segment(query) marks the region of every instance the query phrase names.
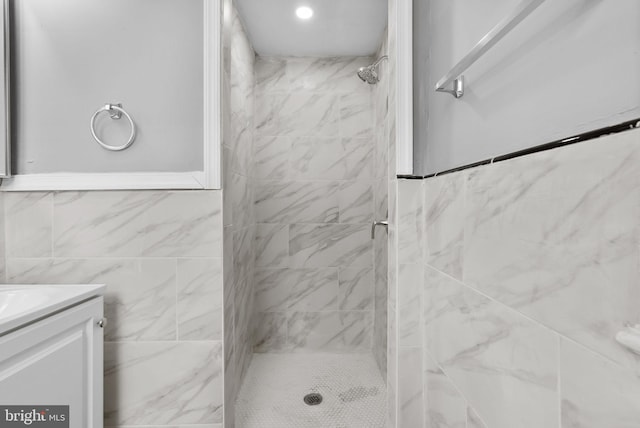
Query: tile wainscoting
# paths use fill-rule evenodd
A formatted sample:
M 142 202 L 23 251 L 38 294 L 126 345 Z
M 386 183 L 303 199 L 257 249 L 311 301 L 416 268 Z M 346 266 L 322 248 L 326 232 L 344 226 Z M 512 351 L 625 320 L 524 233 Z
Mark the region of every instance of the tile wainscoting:
M 640 358 L 618 345 L 613 337 L 627 323 L 638 323 L 640 236 L 640 130 L 633 130 L 573 145 L 460 172 L 422 180 L 400 180 L 398 189 L 399 249 L 398 260 L 399 426 L 514 428 L 566 428 L 637 427 L 640 416 Z
M 145 426 L 163 428 L 185 425 L 201 428 L 222 427 L 223 398 L 222 293 L 222 216 L 220 191 L 111 191 L 101 192 L 3 193 L 6 258 L 6 282 L 23 284 L 104 283 L 108 285 L 105 298 L 105 313 L 109 320 L 105 333 L 105 427 Z

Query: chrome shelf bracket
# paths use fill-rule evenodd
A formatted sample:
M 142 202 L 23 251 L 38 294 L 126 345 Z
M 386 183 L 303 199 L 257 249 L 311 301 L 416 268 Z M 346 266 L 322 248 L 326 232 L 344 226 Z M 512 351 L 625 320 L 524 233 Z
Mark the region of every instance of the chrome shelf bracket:
M 448 93 L 452 95 L 456 98 L 461 98 L 464 94 L 464 76 L 462 75 L 452 81 L 453 89 L 441 88 L 436 89 L 437 92 L 441 92 Z
M 481 39 L 472 49 L 469 53 L 465 56 L 445 75 L 436 83 L 434 91 L 450 93 L 456 98 L 461 98 L 464 93 L 464 80 L 462 74 L 470 67 L 481 57 L 535 10 L 546 0 L 522 0 L 510 14 L 506 16 Z M 454 89 L 447 89 L 452 85 Z

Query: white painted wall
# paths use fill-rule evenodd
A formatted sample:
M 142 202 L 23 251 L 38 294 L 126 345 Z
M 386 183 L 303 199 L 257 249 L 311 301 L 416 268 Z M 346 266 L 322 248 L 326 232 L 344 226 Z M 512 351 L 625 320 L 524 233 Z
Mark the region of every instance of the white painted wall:
M 166 171 L 175 172 L 203 170 L 203 0 L 20 0 L 14 2 L 14 112 L 14 171 L 20 174 L 62 172 L 133 172 Z M 135 144 L 123 152 L 107 152 L 92 139 L 89 126 L 90 117 L 99 107 L 110 102 L 121 102 L 136 122 L 139 132 Z M 129 125 L 126 120 L 113 121 L 104 114 L 98 124 L 99 131 L 110 144 L 120 145 L 128 139 Z
M 423 96 L 416 99 L 414 117 L 415 173 L 433 173 L 605 126 L 640 117 L 640 3 L 636 0 L 579 0 L 547 1 L 465 73 L 467 84 L 464 97 L 457 100 L 448 94 L 433 92 L 432 88 L 441 77 L 479 41 L 482 36 L 517 5 L 520 0 L 487 0 L 480 2 L 461 0 L 430 0 L 430 8 L 424 6 L 425 0 L 414 0 L 415 13 L 421 13 L 414 20 L 414 52 L 418 52 L 414 73 L 416 89 Z

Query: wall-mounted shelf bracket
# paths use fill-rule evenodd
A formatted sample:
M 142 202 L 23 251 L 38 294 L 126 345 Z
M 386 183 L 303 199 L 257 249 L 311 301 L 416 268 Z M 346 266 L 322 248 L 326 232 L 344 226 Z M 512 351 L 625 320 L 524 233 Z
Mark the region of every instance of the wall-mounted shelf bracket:
M 452 82 L 453 89 L 441 88 L 436 88 L 436 92 L 443 92 L 448 93 L 452 95 L 456 98 L 461 98 L 464 94 L 464 77 L 465 76 L 461 75 Z
M 439 80 L 435 86 L 435 91 L 451 93 L 457 98 L 461 98 L 464 92 L 464 82 L 462 74 L 482 56 L 520 23 L 546 0 L 522 0 L 512 12 L 506 16 L 481 39 L 466 56 L 461 59 L 450 71 Z M 446 89 L 452 85 L 453 89 Z

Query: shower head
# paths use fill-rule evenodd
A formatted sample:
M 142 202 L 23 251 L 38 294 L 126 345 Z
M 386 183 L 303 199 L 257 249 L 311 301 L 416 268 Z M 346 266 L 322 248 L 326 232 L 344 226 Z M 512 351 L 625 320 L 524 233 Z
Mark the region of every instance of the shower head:
M 379 77 L 377 72 L 377 68 L 371 65 L 364 67 L 360 67 L 357 73 L 359 78 L 364 82 L 371 84 L 375 84 L 379 82 Z
M 375 84 L 380 81 L 378 71 L 378 65 L 384 60 L 389 58 L 385 55 L 377 60 L 376 62 L 370 65 L 364 67 L 360 67 L 357 72 L 358 77 L 364 82 L 371 84 Z

